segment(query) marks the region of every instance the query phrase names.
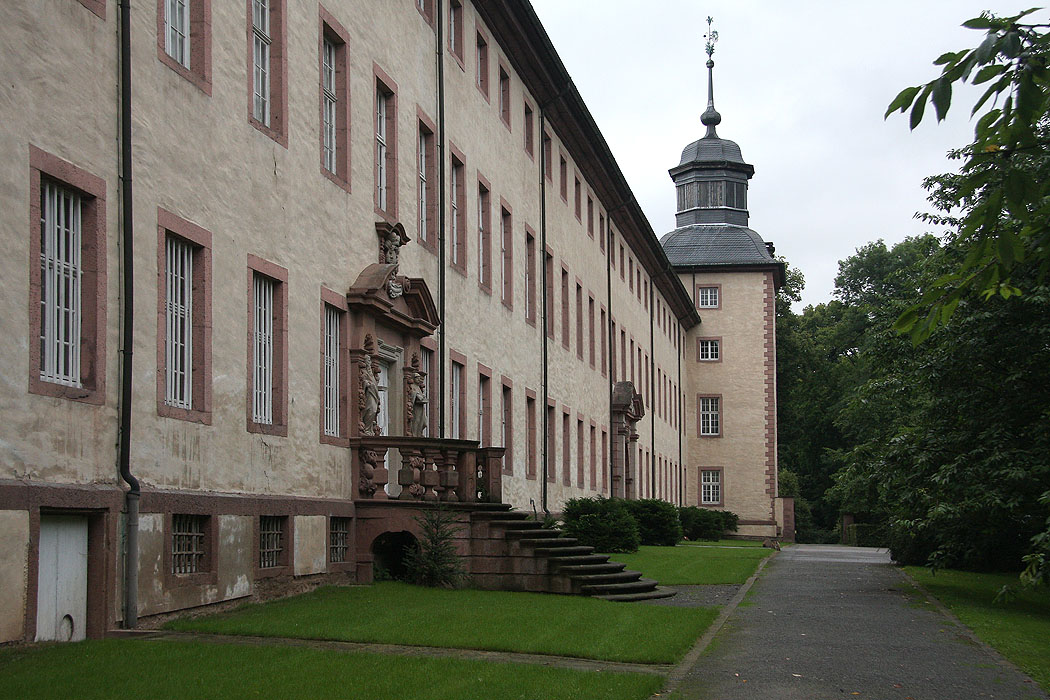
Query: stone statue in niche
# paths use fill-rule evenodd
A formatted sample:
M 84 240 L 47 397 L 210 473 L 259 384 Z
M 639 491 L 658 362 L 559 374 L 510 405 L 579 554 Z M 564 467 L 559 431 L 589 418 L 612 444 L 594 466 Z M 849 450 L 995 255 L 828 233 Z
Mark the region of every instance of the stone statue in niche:
M 419 355 L 413 354 L 411 366 L 404 368 L 406 387 L 406 419 L 408 435 L 415 437 L 423 437 L 427 422 L 427 407 L 429 402 L 425 390 L 425 381 L 426 373 L 419 369 Z
M 365 355 L 360 361 L 360 395 L 359 399 L 360 409 L 360 434 L 365 435 L 377 435 L 381 434 L 377 419 L 380 411 L 380 393 L 383 389 L 379 383 L 379 365 L 375 354 L 374 343 L 371 335 L 366 335 L 364 343 Z
M 379 255 L 380 263 L 394 266 L 387 283 L 387 294 L 392 300 L 402 296 L 405 290 L 404 278 L 397 275 L 399 261 L 400 247 L 407 244 L 409 239 L 403 228 L 400 224 L 392 225 L 380 221 L 376 226 L 379 242 Z

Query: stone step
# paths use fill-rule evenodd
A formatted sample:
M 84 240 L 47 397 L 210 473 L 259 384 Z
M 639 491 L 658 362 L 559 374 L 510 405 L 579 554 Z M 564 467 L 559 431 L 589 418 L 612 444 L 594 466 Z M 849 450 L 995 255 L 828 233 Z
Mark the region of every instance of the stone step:
M 667 598 L 675 596 L 676 591 L 661 587 L 656 587 L 653 591 L 625 594 L 598 595 L 593 597 L 605 600 L 620 602 L 634 602 Z
M 578 575 L 616 573 L 624 570 L 626 565 L 622 563 L 614 562 L 576 565 L 559 566 L 557 574 L 569 575 L 574 577 Z
M 519 511 L 511 511 L 508 506 L 505 508 L 496 509 L 478 512 L 473 515 L 478 518 L 494 521 L 517 520 L 526 520 L 529 516 Z
M 562 549 L 574 546 L 579 541 L 574 538 L 560 537 L 547 537 L 533 538 L 523 538 L 519 540 L 521 545 L 536 548 L 547 548 Z
M 538 521 L 523 518 L 519 519 L 500 519 L 494 520 L 489 523 L 489 527 L 503 527 L 509 529 L 543 529 L 543 523 Z
M 521 539 L 556 538 L 560 539 L 562 532 L 559 530 L 535 529 L 505 529 L 505 537 L 508 539 Z
M 534 548 L 533 553 L 539 557 L 552 557 L 575 556 L 591 555 L 594 551 L 592 547 L 579 545 L 579 546 L 575 545 L 571 546 L 539 547 Z M 567 542 L 570 538 L 560 538 L 558 542 Z
M 598 595 L 598 596 L 640 593 L 652 591 L 657 588 L 658 582 L 651 579 L 641 578 L 634 581 L 618 583 L 609 583 L 589 584 L 581 587 L 581 592 L 586 595 Z
M 588 554 L 580 554 L 582 555 L 562 556 L 554 556 L 548 557 L 549 564 L 559 567 L 571 565 L 602 564 L 608 562 L 610 558 L 606 555 Z
M 639 580 L 642 576 L 641 572 L 626 570 L 621 571 L 601 572 L 589 574 L 574 574 L 570 576 L 575 584 L 584 585 L 612 583 L 629 583 Z

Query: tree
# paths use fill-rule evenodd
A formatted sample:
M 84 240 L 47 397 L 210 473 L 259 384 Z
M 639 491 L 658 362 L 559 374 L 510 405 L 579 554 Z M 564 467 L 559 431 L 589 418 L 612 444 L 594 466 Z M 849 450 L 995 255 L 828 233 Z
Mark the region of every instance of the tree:
M 985 31 L 985 38 L 976 48 L 943 54 L 933 62 L 942 67 L 941 75 L 931 82 L 902 90 L 888 107 L 886 114 L 909 111 L 912 130 L 922 121 L 928 103 L 933 105 L 938 121 L 943 120 L 951 105 L 953 84 L 989 85 L 970 111 L 972 116 L 979 114 L 972 143 L 949 156 L 964 162 L 951 188 L 938 187 L 943 214 L 925 217 L 928 221 L 951 224 L 957 228 L 954 238 L 960 257 L 958 263 L 930 283 L 918 300 L 897 319 L 895 327 L 919 343 L 948 321 L 967 294 L 974 290 L 987 300 L 997 295 L 1005 300 L 1023 293 L 1044 282 L 1050 265 L 1050 177 L 1032 177 L 1033 160 L 1045 163 L 1048 147 L 1047 115 L 1050 110 L 1050 25 L 1024 20 L 1038 10 L 1032 9 L 1004 19 L 987 12 L 964 23 L 964 27 Z M 1030 286 L 1026 289 L 1019 283 L 1022 278 Z

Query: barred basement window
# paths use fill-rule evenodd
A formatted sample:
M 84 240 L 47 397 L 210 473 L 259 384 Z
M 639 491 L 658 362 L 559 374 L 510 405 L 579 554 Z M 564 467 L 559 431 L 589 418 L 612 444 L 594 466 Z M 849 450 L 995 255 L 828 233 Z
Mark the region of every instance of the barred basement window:
M 273 424 L 273 385 L 274 323 L 274 295 L 276 284 L 274 280 L 256 273 L 253 279 L 255 305 L 254 324 L 254 365 L 253 422 L 268 425 Z
M 339 397 L 340 363 L 339 352 L 339 343 L 341 319 L 341 314 L 339 310 L 331 306 L 325 305 L 324 357 L 324 435 L 338 437 L 340 432 Z
M 40 380 L 77 387 L 81 386 L 81 286 L 83 270 L 81 261 L 82 245 L 82 201 L 80 195 L 48 181 L 41 186 L 41 281 Z
M 165 0 L 165 15 L 164 19 L 165 31 L 165 52 L 184 67 L 190 68 L 189 36 L 190 32 L 188 0 Z
M 187 242 L 170 235 L 166 237 L 166 325 L 165 404 L 176 408 L 193 409 L 192 387 L 193 353 L 193 246 Z
M 715 436 L 720 435 L 720 401 L 718 397 L 701 397 L 699 401 L 700 425 L 700 434 L 703 436 Z
M 269 0 L 253 0 L 253 117 L 267 127 L 270 127 L 270 51 L 271 47 L 270 24 L 270 11 Z
M 718 505 L 722 503 L 721 492 L 721 470 L 702 470 L 702 483 L 701 504 L 706 505 Z
M 336 563 L 340 563 L 348 561 L 349 539 L 349 525 L 350 519 L 346 517 L 331 517 L 330 522 L 329 547 L 330 551 L 329 556 L 331 562 Z
M 323 39 L 322 58 L 323 119 L 323 139 L 324 165 L 325 169 L 332 173 L 336 173 L 337 165 L 336 159 L 337 151 L 336 126 L 338 99 L 336 85 L 336 46 L 330 39 Z
M 283 562 L 285 525 L 287 517 L 281 516 L 260 516 L 259 530 L 260 534 L 259 549 L 259 568 L 271 568 L 281 566 Z
M 176 514 L 172 516 L 172 574 L 191 574 L 203 571 L 206 554 L 205 547 L 205 528 L 207 516 L 199 515 Z

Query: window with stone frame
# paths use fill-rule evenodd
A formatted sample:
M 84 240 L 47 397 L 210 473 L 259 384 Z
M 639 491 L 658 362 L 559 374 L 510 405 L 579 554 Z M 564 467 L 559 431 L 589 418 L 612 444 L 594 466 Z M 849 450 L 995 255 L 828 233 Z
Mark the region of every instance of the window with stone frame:
M 204 572 L 207 568 L 208 556 L 207 546 L 208 542 L 207 536 L 208 516 L 204 515 L 184 514 L 173 514 L 171 520 L 172 524 L 171 569 L 173 574 L 194 574 Z
M 697 297 L 697 307 L 712 309 L 720 307 L 720 288 L 716 286 L 699 286 L 696 291 Z
M 333 563 L 345 563 L 349 561 L 350 543 L 350 524 L 351 518 L 345 517 L 332 516 L 329 520 L 329 561 Z
M 703 469 L 701 472 L 701 492 L 700 505 L 720 505 L 723 503 L 722 496 L 722 469 Z
M 258 568 L 262 569 L 275 568 L 287 565 L 287 516 L 259 516 Z
M 707 396 L 701 396 L 698 400 L 698 408 L 699 436 L 721 436 L 721 401 L 720 397 Z
M 698 341 L 698 361 L 703 361 L 716 362 L 721 360 L 720 339 L 713 338 L 707 339 L 701 337 Z

